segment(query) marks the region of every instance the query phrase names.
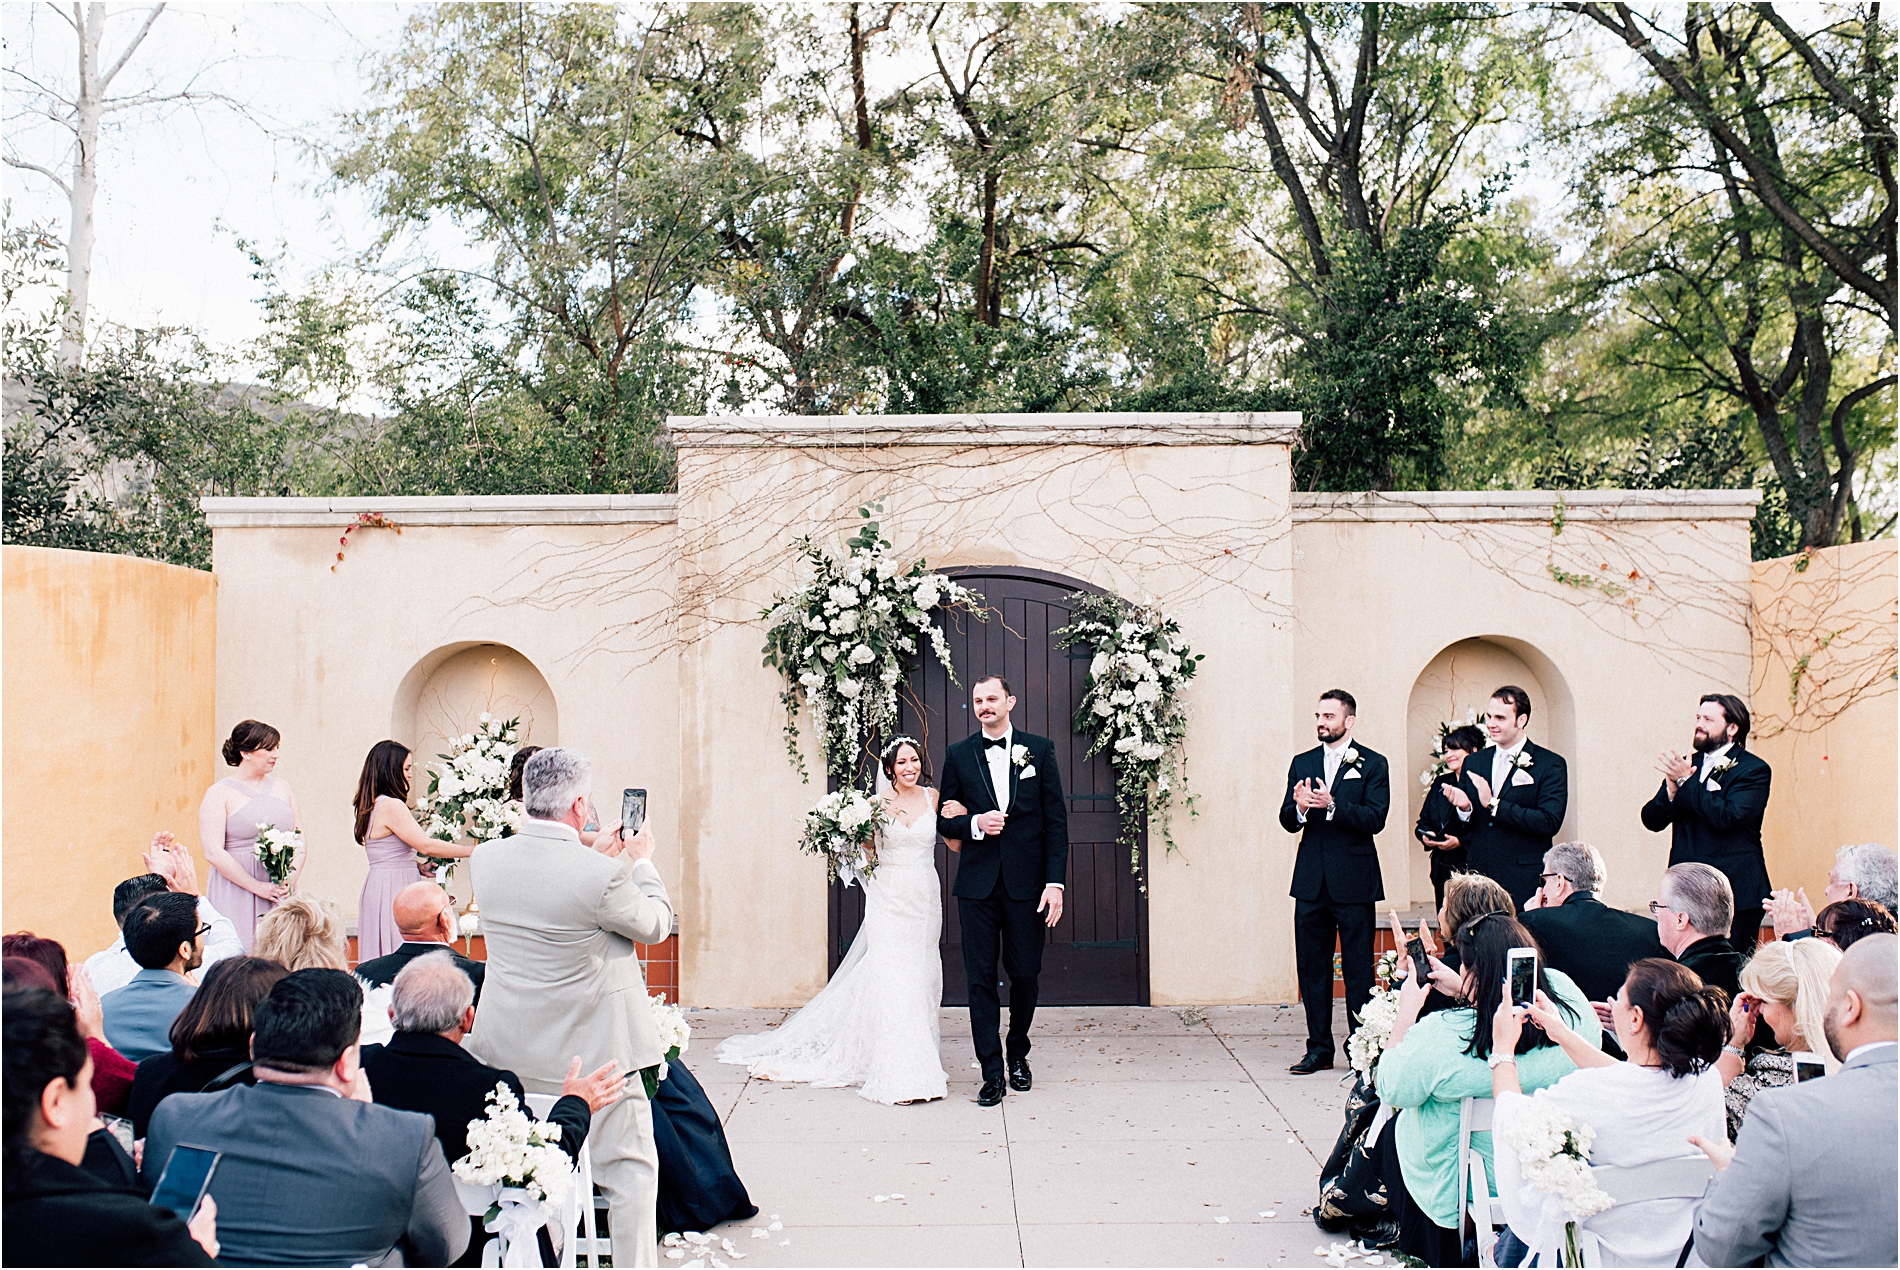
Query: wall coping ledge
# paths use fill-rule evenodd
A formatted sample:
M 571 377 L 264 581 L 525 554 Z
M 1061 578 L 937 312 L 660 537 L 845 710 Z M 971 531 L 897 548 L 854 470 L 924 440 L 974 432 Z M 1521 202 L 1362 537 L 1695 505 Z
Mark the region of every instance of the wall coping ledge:
M 678 502 L 676 495 L 591 494 L 587 495 L 398 496 L 350 498 L 204 497 L 199 503 L 212 530 L 243 528 L 336 528 L 346 526 L 364 512 L 380 512 L 401 527 L 643 524 L 676 522 Z
M 999 413 L 815 416 L 672 416 L 666 421 L 669 433 L 678 448 L 805 448 L 921 446 L 952 447 L 1082 445 L 1100 446 L 1293 444 L 1301 423 L 1300 412 L 1102 412 L 1098 413 Z
M 1565 521 L 1751 521 L 1762 496 L 1759 490 L 1696 490 L 1479 491 L 1428 491 L 1328 493 L 1293 493 L 1292 512 L 1295 523 L 1552 521 L 1561 499 Z

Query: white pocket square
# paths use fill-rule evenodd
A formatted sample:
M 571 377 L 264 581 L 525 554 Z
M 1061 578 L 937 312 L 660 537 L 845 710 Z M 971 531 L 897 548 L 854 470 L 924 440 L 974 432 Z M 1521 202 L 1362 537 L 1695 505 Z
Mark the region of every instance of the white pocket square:
M 1512 785 L 1530 785 L 1534 783 L 1534 778 L 1527 773 L 1520 770 L 1513 775 L 1511 782 Z
M 1711 780 L 1704 786 L 1708 792 L 1720 792 L 1723 788 L 1718 782 Z
M 1018 777 L 1019 781 L 1033 778 L 1036 774 L 1036 770 L 1033 765 L 1023 767 L 1020 772 Z
M 1348 768 L 1340 779 L 1345 780 L 1351 780 L 1362 779 L 1359 772 L 1356 769 Z

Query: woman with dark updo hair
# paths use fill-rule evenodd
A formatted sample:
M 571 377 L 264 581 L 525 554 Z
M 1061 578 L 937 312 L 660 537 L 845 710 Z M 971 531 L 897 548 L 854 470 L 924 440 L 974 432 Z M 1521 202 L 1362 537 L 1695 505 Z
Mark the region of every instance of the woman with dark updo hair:
M 212 870 L 206 896 L 214 908 L 233 922 L 245 953 L 251 951 L 256 921 L 294 890 L 304 862 L 304 852 L 298 852 L 288 884 L 272 884 L 255 855 L 259 826 L 301 830 L 300 811 L 288 782 L 273 774 L 282 737 L 276 728 L 252 719 L 237 724 L 221 749 L 225 762 L 238 770 L 234 775 L 214 784 L 206 793 L 199 812 L 199 828 L 205 857 Z
M 1496 1257 L 1498 1265 L 1524 1265 L 1527 1252 L 1539 1255 L 1538 1265 L 1554 1265 L 1564 1244 L 1566 1216 L 1559 1196 L 1541 1191 L 1525 1179 L 1517 1154 L 1509 1145 L 1512 1123 L 1533 1102 L 1594 1131 L 1591 1165 L 1631 1167 L 1696 1155 L 1690 1139 L 1724 1141 L 1726 1120 L 1721 1073 L 1714 1067 L 1729 1036 L 1727 995 L 1672 959 L 1658 958 L 1633 962 L 1611 1008 L 1615 1030 L 1628 1061 L 1615 1060 L 1572 1030 L 1542 992 L 1530 1007 L 1513 1007 L 1506 996 L 1493 1016 L 1493 1053 L 1509 1053 L 1527 1018 L 1545 1031 L 1577 1065 L 1578 1070 L 1526 1098 L 1510 1063 L 1493 1067 L 1493 1138 L 1498 1194 L 1508 1220 Z M 1599 1243 L 1602 1255 L 1590 1264 L 1651 1266 L 1675 1264 L 1690 1234 L 1696 1205 L 1694 1199 L 1659 1199 L 1618 1205 L 1579 1224 Z

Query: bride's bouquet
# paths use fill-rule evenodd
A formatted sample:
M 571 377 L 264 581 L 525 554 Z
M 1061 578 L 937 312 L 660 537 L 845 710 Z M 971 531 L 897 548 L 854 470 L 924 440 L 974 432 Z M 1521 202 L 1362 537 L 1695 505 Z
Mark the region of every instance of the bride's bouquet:
M 677 1060 L 689 1047 L 690 1029 L 681 1007 L 668 1001 L 663 993 L 651 993 L 650 999 L 651 1010 L 665 1055 L 661 1062 L 641 1071 L 649 1099 L 657 1096 L 659 1082 L 666 1079 L 669 1064 Z
M 485 1228 L 502 1236 L 505 1246 L 502 1264 L 539 1264 L 535 1230 L 561 1213 L 576 1179 L 573 1163 L 560 1146 L 561 1126 L 537 1121 L 522 1110 L 509 1086 L 500 1082 L 489 1096 L 487 1117 L 467 1123 L 468 1152 L 451 1167 L 456 1177 L 470 1186 L 499 1188 L 485 1215 Z
M 281 829 L 269 823 L 258 823 L 255 854 L 272 885 L 286 885 L 292 874 L 296 857 L 302 848 L 301 832 L 294 829 Z
M 875 871 L 875 862 L 868 850 L 884 820 L 884 812 L 877 802 L 856 789 L 846 788 L 822 797 L 805 815 L 800 850 L 825 857 L 829 880 L 836 880 L 841 871 L 868 877 Z

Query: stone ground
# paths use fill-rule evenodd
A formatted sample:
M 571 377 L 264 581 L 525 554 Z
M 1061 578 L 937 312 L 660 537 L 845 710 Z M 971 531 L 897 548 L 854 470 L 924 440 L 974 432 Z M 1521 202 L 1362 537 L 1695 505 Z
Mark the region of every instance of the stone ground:
M 1035 1088 L 992 1109 L 979 1108 L 966 1012 L 944 1010 L 942 1052 L 951 1087 L 946 1100 L 909 1107 L 881 1107 L 846 1091 L 751 1081 L 742 1068 L 714 1062 L 711 1051 L 723 1037 L 770 1026 L 791 1012 L 780 1010 L 693 1010 L 690 1066 L 723 1116 L 737 1167 L 761 1213 L 757 1219 L 720 1228 L 748 1258 L 737 1270 L 824 1266 L 1318 1266 L 1314 1248 L 1338 1240 L 1312 1224 L 1319 1167 L 1338 1135 L 1346 1091 L 1343 1065 L 1332 1073 L 1296 1078 L 1285 1069 L 1302 1054 L 1303 1020 L 1298 1006 L 1212 1007 L 1199 1012 L 1122 1007 L 1043 1008 L 1033 1032 Z M 751 1236 L 775 1215 L 784 1228 L 764 1239 Z M 1343 1020 L 1333 1026 L 1343 1056 Z

